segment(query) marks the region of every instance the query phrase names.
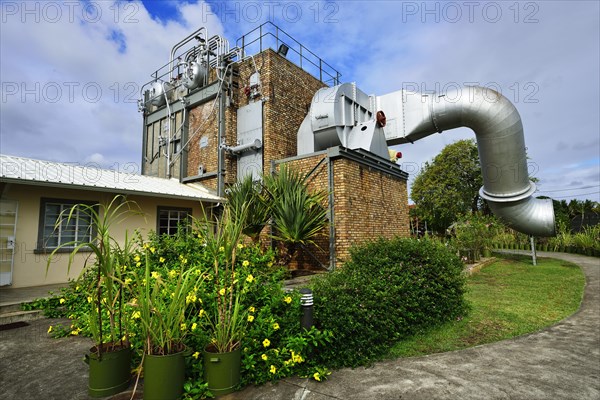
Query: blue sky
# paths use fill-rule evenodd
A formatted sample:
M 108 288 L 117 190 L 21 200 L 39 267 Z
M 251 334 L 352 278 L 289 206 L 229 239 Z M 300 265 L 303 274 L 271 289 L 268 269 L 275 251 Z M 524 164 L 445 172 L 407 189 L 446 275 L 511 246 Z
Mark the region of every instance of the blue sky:
M 342 82 L 355 81 L 362 91 L 379 95 L 405 88 L 443 91 L 454 86 L 474 83 L 498 89 L 514 103 L 522 116 L 531 171 L 540 180 L 539 193 L 562 198 L 588 198 L 600 202 L 600 53 L 600 3 L 596 1 L 453 2 L 389 1 L 304 1 L 135 1 L 131 2 L 91 1 L 76 3 L 61 1 L 5 1 L 1 3 L 0 48 L 0 73 L 2 81 L 0 151 L 5 154 L 84 164 L 92 162 L 105 167 L 137 169 L 141 158 L 141 119 L 136 103 L 141 85 L 150 80 L 150 73 L 167 62 L 172 45 L 202 25 L 212 34 L 222 34 L 234 45 L 237 38 L 270 20 L 342 73 Z M 413 175 L 446 145 L 458 139 L 475 137 L 470 131 L 460 128 L 401 147 L 403 168 Z

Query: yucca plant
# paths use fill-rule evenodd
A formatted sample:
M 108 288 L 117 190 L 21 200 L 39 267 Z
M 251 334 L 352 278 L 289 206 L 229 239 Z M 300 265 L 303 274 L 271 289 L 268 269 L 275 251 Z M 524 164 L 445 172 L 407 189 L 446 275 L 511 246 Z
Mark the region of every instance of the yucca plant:
M 306 180 L 307 176 L 303 176 L 299 173 L 282 165 L 278 174 L 264 177 L 264 185 L 270 197 L 270 207 L 274 230 L 272 237 L 284 243 L 286 253 L 283 257 L 288 262 L 295 257 L 299 245 L 315 244 L 315 240 L 321 233 L 323 229 L 327 224 L 327 210 L 323 207 L 323 203 L 327 196 L 326 191 L 310 191 Z
M 252 175 L 248 175 L 228 189 L 226 197 L 233 220 L 240 220 L 242 227 L 242 233 L 250 237 L 255 244 L 258 241 L 260 233 L 269 220 L 269 202 L 263 191 L 261 183 L 253 180 Z

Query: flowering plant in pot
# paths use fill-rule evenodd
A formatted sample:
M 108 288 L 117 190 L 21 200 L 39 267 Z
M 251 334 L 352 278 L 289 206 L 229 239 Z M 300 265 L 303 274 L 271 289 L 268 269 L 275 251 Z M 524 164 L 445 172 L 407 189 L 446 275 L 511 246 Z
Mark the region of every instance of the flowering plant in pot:
M 164 271 L 164 266 L 153 265 L 150 255 L 156 250 L 148 245 L 143 245 L 143 252 L 132 257 L 136 267 L 131 268 L 126 279 L 131 291 L 132 320 L 139 321 L 144 341 L 144 359 L 143 363 L 144 379 L 144 400 L 157 399 L 164 400 L 180 398 L 183 392 L 183 385 L 185 377 L 184 338 L 192 329 L 186 326 L 186 312 L 189 305 L 197 301 L 203 278 L 200 267 L 189 266 L 185 257 L 181 255 L 177 263 L 168 266 L 166 274 L 158 271 Z
M 115 224 L 120 224 L 133 214 L 142 214 L 137 204 L 119 195 L 113 198 L 109 204 L 77 204 L 61 212 L 54 228 L 67 232 L 75 230 L 81 221 L 89 222 L 91 232 L 78 232 L 83 239 L 63 243 L 54 249 L 48 258 L 47 271 L 57 254 L 67 249 L 70 251 L 68 265 L 69 272 L 76 255 L 81 251 L 88 251 L 90 255 L 85 261 L 84 272 L 90 259 L 95 277 L 89 285 L 89 330 L 96 345 L 90 349 L 90 354 L 86 356 L 86 362 L 90 365 L 89 384 L 89 394 L 93 397 L 103 397 L 120 392 L 129 386 L 131 357 L 129 343 L 126 336 L 123 323 L 123 287 L 121 277 L 123 266 L 128 258 L 132 248 L 126 232 L 122 246 L 112 235 L 111 230 Z M 108 315 L 108 323 L 105 319 L 104 315 Z
M 217 396 L 233 392 L 239 383 L 241 360 L 241 342 L 246 331 L 248 316 L 248 312 L 243 306 L 243 299 L 254 281 L 254 277 L 250 273 L 242 277 L 236 267 L 237 259 L 237 251 L 244 247 L 240 240 L 242 234 L 244 215 L 247 211 L 246 205 L 240 204 L 240 209 L 233 211 L 228 205 L 224 209 L 222 215 L 213 222 L 209 222 L 205 217 L 205 224 L 199 228 L 199 235 L 203 243 L 212 271 L 210 277 L 214 292 L 208 294 L 212 308 L 204 313 L 206 320 L 206 325 L 210 331 L 211 341 L 204 351 L 204 376 L 210 391 Z

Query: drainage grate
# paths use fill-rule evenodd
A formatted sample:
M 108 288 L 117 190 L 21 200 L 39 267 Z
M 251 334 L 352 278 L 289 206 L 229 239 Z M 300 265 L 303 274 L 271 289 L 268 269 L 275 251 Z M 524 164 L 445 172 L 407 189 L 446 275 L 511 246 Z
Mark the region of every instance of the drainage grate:
M 0 325 L 0 331 L 2 331 L 14 329 L 23 327 L 31 325 L 29 323 L 20 321 L 22 322 L 17 322 L 6 324 L 4 324 Z

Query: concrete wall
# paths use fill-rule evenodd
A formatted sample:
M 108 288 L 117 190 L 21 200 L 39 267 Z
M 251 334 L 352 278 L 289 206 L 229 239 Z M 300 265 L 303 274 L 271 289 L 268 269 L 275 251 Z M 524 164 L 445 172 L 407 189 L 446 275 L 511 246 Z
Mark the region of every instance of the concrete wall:
M 82 253 L 77 255 L 69 273 L 67 273 L 68 259 L 68 253 L 59 254 L 51 264 L 46 277 L 46 270 L 48 255 L 36 251 L 38 236 L 41 197 L 69 200 L 99 202 L 110 202 L 115 195 L 110 193 L 37 186 L 11 184 L 4 189 L 3 198 L 10 200 L 16 200 L 19 205 L 16 235 L 16 244 L 13 271 L 13 283 L 11 287 L 25 287 L 67 282 L 68 280 L 77 278 L 82 271 L 85 260 L 91 253 Z M 145 236 L 152 230 L 156 230 L 157 222 L 157 206 L 164 206 L 192 208 L 193 217 L 202 217 L 200 201 L 168 199 L 140 196 L 128 196 L 128 200 L 136 201 L 146 216 L 133 216 L 120 225 L 115 225 L 111 232 L 118 241 L 123 241 L 126 230 L 131 235 L 137 228 Z

